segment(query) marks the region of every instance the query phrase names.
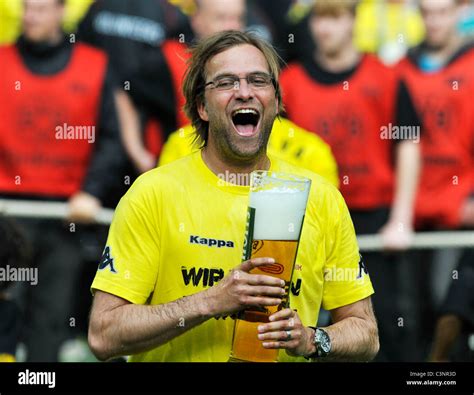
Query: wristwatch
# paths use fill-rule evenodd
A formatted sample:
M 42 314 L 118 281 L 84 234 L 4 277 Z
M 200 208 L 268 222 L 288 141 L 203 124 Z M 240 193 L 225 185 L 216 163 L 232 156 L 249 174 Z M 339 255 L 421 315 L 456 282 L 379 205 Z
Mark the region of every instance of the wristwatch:
M 327 332 L 320 328 L 311 327 L 315 332 L 313 340 L 313 344 L 314 344 L 316 348 L 316 352 L 305 358 L 307 359 L 324 358 L 330 353 L 331 349 L 331 341 L 329 336 Z

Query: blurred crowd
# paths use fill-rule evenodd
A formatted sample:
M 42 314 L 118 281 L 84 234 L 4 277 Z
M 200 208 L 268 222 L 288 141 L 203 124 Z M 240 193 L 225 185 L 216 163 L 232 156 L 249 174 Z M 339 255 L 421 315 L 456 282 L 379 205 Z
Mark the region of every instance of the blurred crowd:
M 89 289 L 108 231 L 93 222 L 101 207 L 113 208 L 140 173 L 171 162 L 200 148 L 194 145 L 194 132 L 182 109 L 184 102 L 181 86 L 190 47 L 197 41 L 223 30 L 249 30 L 273 43 L 282 59 L 283 70 L 280 81 L 285 111 L 275 122 L 268 149 L 281 158 L 319 173 L 339 188 L 346 199 L 357 234 L 381 234 L 384 251 L 362 254 L 375 288 L 374 304 L 379 326 L 381 346 L 378 361 L 473 360 L 474 307 L 474 256 L 472 247 L 456 251 L 408 250 L 416 231 L 467 230 L 474 229 L 474 116 L 470 95 L 474 88 L 474 1 L 465 0 L 161 0 L 0 0 L 0 199 L 67 202 L 68 216 L 64 221 L 34 218 L 0 219 L 0 267 L 4 273 L 15 267 L 37 268 L 40 274 L 37 286 L 0 277 L 0 360 L 15 360 L 18 344 L 22 343 L 27 361 L 58 361 L 65 340 L 85 337 L 91 298 Z

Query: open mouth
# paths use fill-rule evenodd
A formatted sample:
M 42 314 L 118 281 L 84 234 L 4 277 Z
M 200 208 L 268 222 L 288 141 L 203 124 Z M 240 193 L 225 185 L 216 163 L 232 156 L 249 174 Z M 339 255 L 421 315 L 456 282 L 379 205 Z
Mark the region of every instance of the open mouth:
M 260 114 L 257 110 L 250 108 L 245 108 L 236 110 L 232 114 L 232 121 L 237 132 L 241 136 L 247 137 L 252 136 L 256 134 L 258 129 L 257 127 L 259 123 L 260 118 Z

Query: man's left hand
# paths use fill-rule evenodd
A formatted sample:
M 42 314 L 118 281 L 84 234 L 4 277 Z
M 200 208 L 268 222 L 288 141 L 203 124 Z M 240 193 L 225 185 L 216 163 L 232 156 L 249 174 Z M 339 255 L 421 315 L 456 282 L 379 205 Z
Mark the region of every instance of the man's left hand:
M 269 323 L 259 325 L 258 330 L 258 338 L 263 341 L 263 347 L 267 349 L 285 349 L 288 354 L 292 356 L 307 356 L 315 353 L 315 347 L 313 343 L 314 334 L 314 330 L 308 327 L 303 326 L 297 312 L 289 308 L 287 308 L 273 314 L 269 318 Z
M 400 251 L 405 250 L 409 248 L 412 242 L 414 233 L 412 227 L 405 224 L 401 222 L 390 221 L 381 228 L 380 232 L 384 249 L 391 251 Z

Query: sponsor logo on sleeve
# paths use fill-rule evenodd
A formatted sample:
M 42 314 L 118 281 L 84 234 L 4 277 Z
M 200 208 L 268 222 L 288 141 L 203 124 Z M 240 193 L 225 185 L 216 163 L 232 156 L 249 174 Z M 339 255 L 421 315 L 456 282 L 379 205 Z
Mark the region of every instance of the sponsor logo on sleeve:
M 359 266 L 359 272 L 357 278 L 357 279 L 361 279 L 365 272 L 365 275 L 369 275 L 368 270 L 364 262 L 363 258 L 361 254 L 358 255 L 360 255 Z
M 114 260 L 111 255 L 110 247 L 106 246 L 103 253 L 101 260 L 99 264 L 98 270 L 103 270 L 107 268 L 113 273 L 117 273 L 117 271 L 114 266 Z

